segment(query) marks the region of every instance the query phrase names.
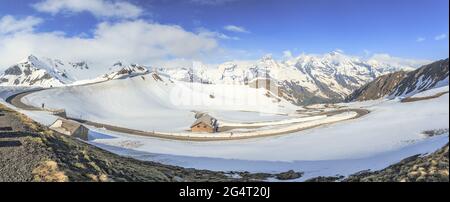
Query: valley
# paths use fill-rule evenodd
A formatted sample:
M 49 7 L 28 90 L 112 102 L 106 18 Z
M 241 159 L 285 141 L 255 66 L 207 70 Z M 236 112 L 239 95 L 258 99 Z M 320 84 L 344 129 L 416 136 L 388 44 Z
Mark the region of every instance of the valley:
M 392 76 L 387 72 L 378 79 L 368 77 L 357 85 L 341 92 L 337 101 L 325 101 L 314 104 L 291 99 L 276 74 L 278 63 L 266 57 L 261 63 L 275 64 L 263 77 L 268 78 L 261 86 L 236 82 L 237 75 L 207 82 L 207 77 L 202 77 L 201 81 L 190 81 L 175 77 L 169 72 L 176 70 L 150 69 L 136 65 L 125 67 L 94 79 L 54 86 L 48 86 L 46 82 L 29 86 L 0 86 L 2 103 L 26 115 L 44 126 L 50 126 L 59 118 L 69 119 L 89 129 L 88 138 L 83 141 L 91 145 L 119 155 L 143 161 L 155 162 L 167 165 L 229 173 L 234 172 L 264 173 L 271 175 L 288 171 L 303 173 L 291 181 L 304 181 L 319 177 L 348 176 L 364 170 L 378 171 L 413 155 L 431 153 L 448 144 L 448 132 L 432 137 L 424 135 L 427 130 L 448 129 L 448 59 L 421 67 L 402 76 Z M 212 132 L 192 132 L 193 124 L 207 116 L 206 126 L 211 123 Z M 348 59 L 340 53 L 334 53 L 325 57 L 335 57 Z M 314 96 L 322 96 L 325 91 L 317 92 Z M 57 111 L 63 111 L 64 115 L 56 115 Z M 350 89 L 362 87 L 352 93 Z M 278 181 L 270 177 L 263 180 Z M 35 61 L 23 64 L 39 64 Z M 302 72 L 300 68 L 294 71 Z

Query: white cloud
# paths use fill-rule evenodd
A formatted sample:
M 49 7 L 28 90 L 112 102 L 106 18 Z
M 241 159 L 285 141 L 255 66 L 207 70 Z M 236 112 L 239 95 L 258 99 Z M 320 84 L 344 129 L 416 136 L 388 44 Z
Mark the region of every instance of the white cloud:
M 224 27 L 225 30 L 233 32 L 244 33 L 251 33 L 243 27 L 232 25 L 228 25 Z
M 125 21 L 115 23 L 100 23 L 95 29 L 92 37 L 68 36 L 61 32 L 19 32 L 8 34 L 0 34 L 0 67 L 4 68 L 15 63 L 31 54 L 70 61 L 86 60 L 99 67 L 108 68 L 118 60 L 131 63 L 137 63 L 149 65 L 161 64 L 174 59 L 199 59 L 206 58 L 220 49 L 216 38 L 199 33 L 188 32 L 181 27 L 172 25 L 164 25 L 155 23 L 151 23 L 141 20 Z
M 190 2 L 202 5 L 222 5 L 228 3 L 238 1 L 236 0 L 190 0 Z
M 59 13 L 70 13 L 89 12 L 95 16 L 101 18 L 109 17 L 116 18 L 124 18 L 128 19 L 135 18 L 139 17 L 143 12 L 142 8 L 125 1 L 119 0 L 44 0 L 32 5 L 37 11 L 48 13 L 55 15 Z
M 436 35 L 434 39 L 437 40 L 442 40 L 446 38 L 448 36 L 445 34 L 441 34 L 437 36 Z
M 239 37 L 231 36 L 225 34 L 220 32 L 211 31 L 205 28 L 201 27 L 202 28 L 198 28 L 197 31 L 199 34 L 199 35 L 207 37 L 215 38 L 225 40 L 240 40 L 240 38 Z
M 427 60 L 413 59 L 409 59 L 405 58 L 395 57 L 385 53 L 376 53 L 371 56 L 368 61 L 369 63 L 374 62 L 380 63 L 379 62 L 387 64 L 401 66 L 405 66 L 413 68 L 417 68 L 423 65 L 431 63 L 433 61 Z
M 30 16 L 20 19 L 18 19 L 10 15 L 3 16 L 5 17 L 0 18 L 0 34 L 6 34 L 20 32 L 29 32 L 33 31 L 34 27 L 43 22 L 43 20 L 42 19 Z
M 283 59 L 288 60 L 293 58 L 293 54 L 290 50 L 286 50 L 284 51 L 283 52 Z
M 416 40 L 416 42 L 420 42 L 418 43 L 425 41 L 426 39 L 422 37 L 418 37 Z

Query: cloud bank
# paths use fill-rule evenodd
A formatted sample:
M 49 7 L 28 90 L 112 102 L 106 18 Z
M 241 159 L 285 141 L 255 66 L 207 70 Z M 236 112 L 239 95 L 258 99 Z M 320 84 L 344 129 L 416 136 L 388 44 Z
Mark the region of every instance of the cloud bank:
M 48 13 L 55 15 L 61 13 L 73 13 L 88 12 L 99 18 L 127 18 L 125 19 L 137 18 L 143 14 L 143 9 L 137 6 L 125 1 L 120 0 L 45 0 L 32 5 L 37 11 Z
M 437 36 L 435 36 L 435 40 L 442 40 L 446 38 L 448 36 L 445 34 L 441 34 Z
M 248 30 L 243 27 L 232 25 L 228 25 L 224 27 L 225 30 L 233 32 L 242 33 L 251 33 Z
M 21 19 L 17 19 L 11 15 L 7 15 L 0 18 L 0 34 L 8 34 L 24 32 L 29 32 L 33 31 L 34 27 L 42 23 L 44 21 L 40 18 L 38 18 L 30 16 Z
M 75 36 L 68 36 L 63 32 L 36 32 L 34 28 L 43 21 L 32 16 L 20 19 L 10 16 L 6 16 L 0 19 L 0 25 L 2 32 L 0 32 L 0 68 L 4 68 L 9 66 L 26 57 L 30 54 L 72 61 L 86 60 L 100 67 L 109 67 L 118 60 L 125 62 L 145 64 L 147 65 L 162 64 L 166 61 L 185 59 L 200 59 L 206 57 L 213 52 L 219 49 L 217 38 L 208 34 L 188 32 L 180 26 L 172 25 L 165 25 L 156 23 L 152 23 L 142 20 L 122 21 L 113 23 L 109 22 L 103 22 L 98 24 L 94 30 L 92 37 L 86 38 Z

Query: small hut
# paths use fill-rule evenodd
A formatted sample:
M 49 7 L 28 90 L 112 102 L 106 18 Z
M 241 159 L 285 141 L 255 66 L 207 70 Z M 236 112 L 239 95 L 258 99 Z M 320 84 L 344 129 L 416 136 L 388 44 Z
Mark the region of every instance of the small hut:
M 77 122 L 61 118 L 58 118 L 51 126 L 50 124 L 50 129 L 63 134 L 74 137 L 79 138 L 83 140 L 88 140 L 88 135 L 89 129 L 82 125 Z
M 194 132 L 203 132 L 214 133 L 218 131 L 218 123 L 217 119 L 214 118 L 209 115 L 205 114 L 200 115 L 202 116 L 198 116 L 196 115 L 197 120 L 191 125 L 191 131 Z

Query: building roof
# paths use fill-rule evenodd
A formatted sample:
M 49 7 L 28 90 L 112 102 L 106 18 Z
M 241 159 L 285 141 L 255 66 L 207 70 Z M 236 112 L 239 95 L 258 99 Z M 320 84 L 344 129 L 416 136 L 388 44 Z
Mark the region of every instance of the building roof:
M 217 127 L 217 119 L 214 118 L 207 114 L 203 114 L 203 115 L 199 117 L 195 117 L 198 119 L 191 125 L 191 129 L 192 128 L 201 123 L 202 123 L 208 126 L 208 127 L 215 128 Z
M 60 118 L 59 118 L 49 127 L 52 128 L 62 128 L 66 131 L 67 131 L 71 134 L 75 132 L 78 128 L 83 127 L 85 127 L 74 121 L 69 120 Z M 61 121 L 61 124 L 58 124 L 59 121 Z

